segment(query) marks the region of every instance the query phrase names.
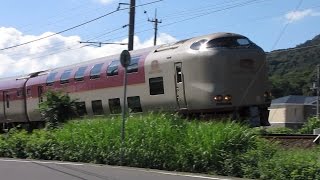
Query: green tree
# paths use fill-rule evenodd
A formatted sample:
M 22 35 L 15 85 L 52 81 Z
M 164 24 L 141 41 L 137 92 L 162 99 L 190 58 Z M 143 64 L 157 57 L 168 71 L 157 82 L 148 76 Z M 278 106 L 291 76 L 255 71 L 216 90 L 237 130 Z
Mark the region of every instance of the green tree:
M 59 91 L 49 91 L 45 93 L 46 100 L 40 103 L 39 108 L 42 117 L 47 123 L 47 127 L 51 128 L 55 128 L 59 126 L 60 124 L 65 122 L 75 117 L 77 117 L 76 100 L 71 99 L 69 95 Z

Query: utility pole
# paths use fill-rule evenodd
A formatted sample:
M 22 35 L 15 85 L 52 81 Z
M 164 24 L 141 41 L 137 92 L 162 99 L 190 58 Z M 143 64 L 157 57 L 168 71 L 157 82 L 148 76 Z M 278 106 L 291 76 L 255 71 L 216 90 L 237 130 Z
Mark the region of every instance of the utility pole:
M 158 27 L 158 23 L 162 23 L 161 19 L 160 22 L 157 18 L 157 9 L 155 9 L 155 18 L 151 20 L 149 18 L 148 20 L 149 22 L 153 22 L 154 24 L 154 46 L 156 46 L 157 42 L 157 35 Z
M 317 67 L 317 118 L 320 119 L 320 106 L 319 108 L 320 100 L 320 64 L 318 64 Z
M 320 121 L 320 64 L 318 64 L 317 67 L 317 77 L 316 82 L 313 83 L 313 87 L 311 89 L 316 91 L 316 95 L 317 99 L 316 97 L 317 102 L 316 107 L 316 115 L 317 119 L 319 119 Z
M 135 17 L 135 0 L 130 0 L 130 9 L 129 26 L 129 34 L 128 47 L 128 51 L 129 51 L 133 50 L 134 40 L 134 33 Z

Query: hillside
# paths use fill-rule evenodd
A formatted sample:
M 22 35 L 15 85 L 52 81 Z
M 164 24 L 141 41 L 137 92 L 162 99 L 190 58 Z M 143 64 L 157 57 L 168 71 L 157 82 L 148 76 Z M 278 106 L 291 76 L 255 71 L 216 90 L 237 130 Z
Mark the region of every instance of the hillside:
M 275 98 L 288 95 L 311 95 L 315 92 L 311 92 L 310 88 L 315 81 L 316 77 L 316 65 L 320 63 L 320 35 L 318 35 L 311 40 L 306 41 L 306 42 L 296 46 L 297 49 L 288 49 L 276 50 L 271 52 L 267 54 L 267 61 L 269 65 L 269 77 L 271 81 L 272 85 L 272 93 Z M 309 47 L 314 46 L 316 47 Z

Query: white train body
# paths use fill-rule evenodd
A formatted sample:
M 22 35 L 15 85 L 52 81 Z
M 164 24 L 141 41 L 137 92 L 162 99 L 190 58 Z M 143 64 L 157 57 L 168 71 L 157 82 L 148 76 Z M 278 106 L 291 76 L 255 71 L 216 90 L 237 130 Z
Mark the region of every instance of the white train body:
M 252 107 L 259 108 L 261 125 L 267 125 L 267 108 L 270 104 L 266 62 L 264 51 L 245 37 L 237 34 L 229 33 L 217 33 L 209 35 L 193 38 L 175 43 L 135 51 L 131 51 L 132 62 L 128 69 L 128 86 L 127 90 L 128 104 L 131 113 L 154 111 L 175 111 L 187 114 L 199 114 L 233 112 L 240 114 Z M 72 98 L 78 99 L 79 111 L 80 115 L 99 115 L 120 113 L 122 107 L 124 70 L 119 63 L 120 55 L 115 55 L 64 67 L 54 69 L 42 72 L 33 73 L 27 76 L 8 78 L 0 80 L 0 123 L 13 123 L 42 121 L 38 108 L 39 103 L 43 98 L 43 93 L 49 89 L 66 91 Z

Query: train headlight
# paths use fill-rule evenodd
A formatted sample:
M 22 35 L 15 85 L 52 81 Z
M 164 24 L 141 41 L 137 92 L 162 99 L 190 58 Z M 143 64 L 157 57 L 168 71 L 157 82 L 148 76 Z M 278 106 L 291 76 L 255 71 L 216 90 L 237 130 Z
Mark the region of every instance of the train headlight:
M 266 102 L 271 101 L 272 94 L 270 93 L 272 92 L 267 92 L 267 91 L 264 93 L 264 97 Z
M 216 95 L 216 97 L 215 95 L 213 99 L 218 102 L 221 102 L 223 100 L 223 96 L 221 95 Z
M 224 98 L 225 101 L 230 102 L 232 98 L 231 95 L 225 95 Z
M 267 98 L 272 96 L 271 92 L 267 92 L 267 91 L 264 93 L 264 97 Z

